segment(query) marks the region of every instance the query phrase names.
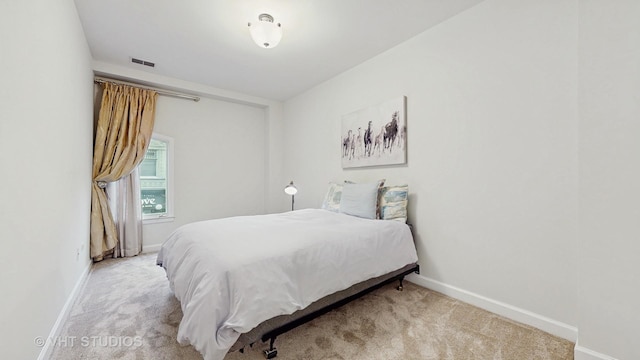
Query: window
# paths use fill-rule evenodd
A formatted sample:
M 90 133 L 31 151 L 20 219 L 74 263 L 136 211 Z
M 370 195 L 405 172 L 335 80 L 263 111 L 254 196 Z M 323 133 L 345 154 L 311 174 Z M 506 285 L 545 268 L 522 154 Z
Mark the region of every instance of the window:
M 172 192 L 172 163 L 173 139 L 159 134 L 154 133 L 144 158 L 138 167 L 140 184 L 142 213 L 144 220 L 173 219 Z
M 157 165 L 158 167 L 157 160 L 158 152 L 165 152 L 161 155 L 166 155 L 164 148 L 156 149 L 157 148 L 151 149 L 152 146 L 164 147 L 161 145 L 167 145 L 159 141 L 152 139 L 150 146 L 145 155 L 144 159 L 140 165 L 139 173 L 141 177 L 155 177 L 158 172 Z

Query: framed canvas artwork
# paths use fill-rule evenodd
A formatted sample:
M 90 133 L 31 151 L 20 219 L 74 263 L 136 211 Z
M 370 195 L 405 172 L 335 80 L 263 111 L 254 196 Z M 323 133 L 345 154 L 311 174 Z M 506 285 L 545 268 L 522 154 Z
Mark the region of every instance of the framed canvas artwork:
M 406 121 L 406 97 L 403 96 L 347 114 L 342 116 L 342 139 L 341 144 L 342 168 L 406 164 L 406 142 L 407 138 Z

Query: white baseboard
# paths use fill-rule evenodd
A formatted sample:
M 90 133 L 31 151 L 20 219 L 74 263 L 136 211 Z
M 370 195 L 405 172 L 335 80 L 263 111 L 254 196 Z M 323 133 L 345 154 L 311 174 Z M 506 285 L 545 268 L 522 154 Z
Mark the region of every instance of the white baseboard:
M 82 273 L 71 292 L 58 316 L 58 317 L 51 330 L 47 339 L 48 340 L 57 338 L 61 330 L 62 326 L 68 317 L 70 311 L 78 296 L 86 283 L 93 262 L 91 260 Z M 53 347 L 51 345 L 52 341 L 45 341 L 37 360 L 42 360 L 49 359 L 53 351 Z
M 537 328 L 553 335 L 566 339 L 575 343 L 578 336 L 578 330 L 577 328 L 529 311 L 464 290 L 417 274 L 411 274 L 406 277 L 407 280 L 416 284 L 470 304 L 491 312 L 521 323 Z
M 580 347 L 577 343 L 574 350 L 574 360 L 617 360 L 610 356 L 603 354 L 597 352 L 581 346 Z
M 157 245 L 152 245 L 144 246 L 143 244 L 143 248 L 142 253 L 149 253 L 158 252 L 160 249 L 162 245 L 163 244 L 155 244 Z

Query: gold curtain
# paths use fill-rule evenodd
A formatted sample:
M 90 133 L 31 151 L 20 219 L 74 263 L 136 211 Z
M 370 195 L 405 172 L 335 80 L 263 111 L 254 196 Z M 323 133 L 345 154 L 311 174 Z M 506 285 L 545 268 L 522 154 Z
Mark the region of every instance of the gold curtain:
M 126 85 L 108 83 L 104 83 L 102 99 L 96 128 L 93 163 L 90 238 L 90 253 L 92 258 L 97 261 L 102 259 L 105 253 L 115 248 L 118 241 L 116 228 L 109 205 L 105 188 L 107 183 L 116 181 L 130 173 L 142 161 L 151 139 L 155 116 L 155 107 L 157 96 L 156 91 L 137 88 Z

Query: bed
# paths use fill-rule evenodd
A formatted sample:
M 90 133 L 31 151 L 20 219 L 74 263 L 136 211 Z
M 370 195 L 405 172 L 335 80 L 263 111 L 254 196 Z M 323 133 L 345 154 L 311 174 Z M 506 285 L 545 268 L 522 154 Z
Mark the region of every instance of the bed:
M 251 216 L 241 216 L 197 222 L 182 226 L 169 236 L 161 248 L 156 262 L 166 270 L 170 287 L 181 304 L 183 315 L 178 332 L 178 341 L 182 344 L 191 344 L 202 354 L 205 360 L 221 360 L 228 351 L 239 350 L 258 341 L 271 340 L 270 348 L 264 354 L 269 358 L 276 356 L 273 342 L 278 335 L 327 311 L 394 279 L 401 279 L 407 274 L 418 270 L 416 251 L 409 226 L 402 221 L 384 221 L 359 217 L 326 209 L 305 209 L 285 213 Z

